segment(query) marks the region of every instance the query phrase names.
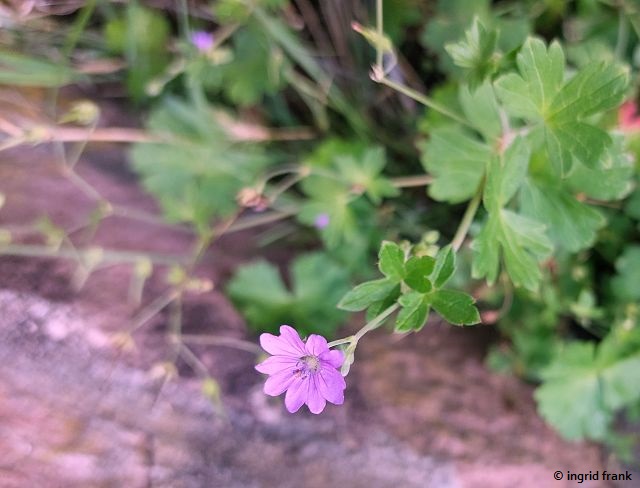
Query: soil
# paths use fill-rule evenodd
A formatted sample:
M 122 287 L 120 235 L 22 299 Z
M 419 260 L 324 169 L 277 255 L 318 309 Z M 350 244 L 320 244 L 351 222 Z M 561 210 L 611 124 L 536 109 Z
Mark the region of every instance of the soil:
M 74 286 L 74 265 L 62 260 L 5 256 L 0 258 L 0 454 L 0 487 L 311 487 L 339 486 L 376 488 L 397 487 L 562 487 L 576 484 L 553 479 L 554 472 L 616 471 L 620 467 L 594 444 L 565 442 L 536 415 L 531 386 L 488 370 L 482 362 L 488 346 L 496 337 L 491 326 L 461 329 L 434 322 L 416 335 L 397 337 L 380 330 L 370 333 L 360 345 L 349 378 L 344 406 L 330 406 L 318 417 L 305 410 L 291 416 L 284 409 L 281 398 L 268 398 L 261 393 L 263 378 L 253 370 L 255 354 L 227 347 L 194 345 L 192 349 L 221 387 L 222 407 L 203 396 L 199 379 L 186 364 L 178 363 L 178 376 L 166 382 L 158 373 L 174 352 L 166 337 L 169 312 L 162 311 L 134 333 L 135 348 L 126 351 L 115 347 L 112 334 L 127 329 L 138 308 L 127 300 L 131 266 L 115 265 L 94 271 L 79 290 Z M 50 146 L 3 151 L 0 162 L 0 190 L 7 198 L 0 215 L 0 226 L 19 227 L 45 215 L 65 230 L 81 224 L 96 205 L 59 171 Z M 257 341 L 221 290 L 235 268 L 263 251 L 253 246 L 257 230 L 227 235 L 210 247 L 196 272 L 214 283 L 213 291 L 187 297 L 183 304 L 184 332 Z M 79 162 L 78 173 L 112 203 L 158 215 L 154 201 L 142 191 L 127 168 L 124 150 L 111 145 L 94 145 Z M 184 230 L 112 216 L 102 222 L 90 243 L 104 248 L 175 254 L 186 253 L 193 244 L 191 235 Z M 149 304 L 166 290 L 166 268 L 156 268 L 145 288 L 142 303 Z M 614 486 L 599 480 L 581 483 L 586 488 Z M 17 233 L 19 242 L 38 242 L 34 235 Z M 287 251 L 274 250 L 270 257 L 280 261 Z M 81 244 L 86 235 L 79 231 L 73 238 Z M 359 325 L 357 316 L 344 332 Z

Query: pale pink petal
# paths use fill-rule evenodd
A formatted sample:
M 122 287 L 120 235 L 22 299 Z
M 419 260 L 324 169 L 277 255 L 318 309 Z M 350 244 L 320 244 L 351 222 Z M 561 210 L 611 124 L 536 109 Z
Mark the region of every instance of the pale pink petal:
M 298 411 L 302 405 L 306 402 L 309 394 L 310 381 L 308 377 L 306 378 L 298 378 L 298 380 L 292 383 L 288 389 L 285 398 L 285 406 L 290 413 L 294 413 Z
M 316 384 L 319 392 L 325 399 L 334 404 L 339 405 L 344 402 L 344 390 L 346 387 L 346 383 L 343 377 L 336 369 L 330 368 L 323 368 L 317 376 L 317 382 Z
M 259 364 L 255 366 L 256 370 L 262 373 L 271 375 L 279 372 L 285 369 L 289 369 L 292 373 L 295 368 L 299 360 L 296 358 L 285 356 L 271 356 Z
M 286 369 L 277 373 L 270 375 L 265 382 L 263 390 L 265 394 L 272 396 L 278 396 L 288 389 L 292 383 L 297 377 L 294 372 L 288 369 Z
M 310 411 L 314 414 L 318 414 L 322 412 L 326 406 L 326 402 L 325 398 L 321 395 L 317 388 L 317 384 L 319 380 L 319 375 L 314 375 L 311 382 L 310 380 L 309 393 L 306 402 Z
M 323 353 L 319 356 L 320 360 L 327 364 L 327 368 L 329 365 L 334 368 L 338 368 L 341 367 L 344 361 L 344 353 L 340 350 L 330 350 Z
M 270 354 L 275 355 L 282 355 L 300 358 L 306 354 L 304 347 L 304 345 L 295 329 L 285 325 L 280 327 L 280 336 L 276 336 L 272 334 L 266 333 L 261 334 L 260 339 L 260 343 L 263 349 Z
M 306 342 L 306 351 L 310 354 L 315 356 L 319 356 L 328 350 L 328 345 L 327 340 L 323 337 L 315 334 L 311 334 Z
M 618 119 L 620 128 L 624 131 L 631 132 L 640 129 L 640 116 L 638 113 L 638 108 L 635 102 L 629 101 L 622 105 L 619 109 L 618 114 Z

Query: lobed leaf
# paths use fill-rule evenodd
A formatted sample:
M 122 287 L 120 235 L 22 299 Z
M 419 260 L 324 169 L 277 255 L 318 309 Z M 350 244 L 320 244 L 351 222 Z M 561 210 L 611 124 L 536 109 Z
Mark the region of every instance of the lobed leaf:
M 429 141 L 423 146 L 422 163 L 426 170 L 433 176 L 434 180 L 428 190 L 429 196 L 435 200 L 453 203 L 459 203 L 470 199 L 475 193 L 485 171 L 486 165 L 492 155 L 491 147 L 474 138 L 461 128 L 455 127 L 444 127 L 436 129 L 431 133 Z
M 402 307 L 396 318 L 395 332 L 401 332 L 418 331 L 425 325 L 429 311 L 429 304 L 425 299 L 425 295 L 419 292 L 414 291 L 410 291 L 401 296 L 398 301 Z
M 429 292 L 432 288 L 432 284 L 429 278 L 434 269 L 435 259 L 429 256 L 414 257 L 414 256 L 407 261 L 405 266 L 406 274 L 404 281 L 408 286 L 417 291 L 423 293 Z
M 344 295 L 342 299 L 338 302 L 338 308 L 349 311 L 358 311 L 363 310 L 376 302 L 385 300 L 390 293 L 396 288 L 398 282 L 386 278 L 365 282 L 358 285 Z
M 390 280 L 396 283 L 402 280 L 405 276 L 404 259 L 404 252 L 396 243 L 389 241 L 383 241 L 379 253 L 379 259 L 378 266 L 381 272 Z
M 476 306 L 473 297 L 466 293 L 454 290 L 442 289 L 434 292 L 428 295 L 428 300 L 431 306 L 448 322 L 455 325 L 472 325 L 480 322 L 480 316 Z

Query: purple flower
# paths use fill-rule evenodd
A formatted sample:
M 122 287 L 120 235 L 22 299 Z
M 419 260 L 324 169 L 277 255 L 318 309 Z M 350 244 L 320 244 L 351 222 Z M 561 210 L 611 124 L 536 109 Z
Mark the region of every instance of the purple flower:
M 314 225 L 316 228 L 321 230 L 325 228 L 329 225 L 330 221 L 330 219 L 329 215 L 325 213 L 322 213 L 317 215 L 314 221 Z
M 310 411 L 315 414 L 322 413 L 327 401 L 340 406 L 344 401 L 345 380 L 337 369 L 342 365 L 344 358 L 342 351 L 329 349 L 326 338 L 311 333 L 305 344 L 300 338 L 296 330 L 287 325 L 282 325 L 279 336 L 266 333 L 260 335 L 260 344 L 271 356 L 254 368 L 258 371 L 270 375 L 264 386 L 264 393 L 271 396 L 277 396 L 286 391 L 285 404 L 288 411 L 293 413 L 299 410 L 302 405 L 306 403 Z
M 205 31 L 196 31 L 191 34 L 191 43 L 201 52 L 205 52 L 211 50 L 214 44 L 214 38 L 213 34 Z

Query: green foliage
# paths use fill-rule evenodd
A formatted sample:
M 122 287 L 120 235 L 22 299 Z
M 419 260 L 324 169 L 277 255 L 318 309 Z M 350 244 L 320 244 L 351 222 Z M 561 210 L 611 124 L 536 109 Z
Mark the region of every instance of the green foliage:
M 431 16 L 422 38 L 424 45 L 438 54 L 441 67 L 447 72 L 453 75 L 459 74 L 454 65 L 452 59 L 446 54 L 451 47 L 451 43 L 458 43 L 459 48 L 465 45 L 467 50 L 476 54 L 484 54 L 490 44 L 494 43 L 500 52 L 507 53 L 516 48 L 523 42 L 530 30 L 529 23 L 526 15 L 521 15 L 505 16 L 499 16 L 491 11 L 491 2 L 487 0 L 438 0 L 436 14 Z M 483 32 L 473 33 L 473 22 L 478 22 L 482 27 Z M 476 64 L 483 59 L 473 55 Z M 465 31 L 469 33 L 466 40 L 461 40 L 465 35 Z M 473 46 L 478 42 L 478 47 Z M 495 36 L 495 40 L 490 39 Z
M 253 105 L 261 101 L 264 96 L 273 94 L 283 87 L 285 81 L 283 72 L 287 65 L 282 53 L 265 34 L 250 23 L 233 36 L 233 45 L 232 56 L 229 61 L 216 66 L 215 75 L 210 78 L 209 86 L 223 91 L 227 98 L 235 104 L 242 106 Z M 263 74 L 257 77 L 255 73 Z
M 227 290 L 235 305 L 243 312 L 249 324 L 254 330 L 276 332 L 281 324 L 295 324 L 296 329 L 305 334 L 316 333 L 330 337 L 346 315 L 335 308 L 336 303 L 348 288 L 348 273 L 323 253 L 315 253 L 297 257 L 291 267 L 291 289 L 287 289 L 276 267 L 265 261 L 259 261 L 240 267 L 228 285 Z
M 609 336 L 597 346 L 587 342 L 575 342 L 558 351 L 550 365 L 542 373 L 545 382 L 536 392 L 535 396 L 539 406 L 540 413 L 568 439 L 580 439 L 585 437 L 597 440 L 604 440 L 607 436 L 615 412 L 623 407 L 632 405 L 640 399 L 640 336 L 637 330 L 631 332 L 625 331 L 617 331 Z
M 626 248 L 624 252 L 616 261 L 615 265 L 617 272 L 611 283 L 613 292 L 618 299 L 624 302 L 632 302 L 640 300 L 640 246 L 634 245 Z
M 487 30 L 477 17 L 474 20 L 471 28 L 465 32 L 465 39 L 456 43 L 451 43 L 444 46 L 456 65 L 467 70 L 466 76 L 467 82 L 471 88 L 475 88 L 496 71 L 497 67 L 497 59 L 494 53 L 496 48 L 497 34 L 496 30 Z
M 607 133 L 585 119 L 591 116 L 618 106 L 621 102 L 628 84 L 628 72 L 624 69 L 609 63 L 593 63 L 581 70 L 568 81 L 564 82 L 565 70 L 565 58 L 561 47 L 556 41 L 547 48 L 542 40 L 529 37 L 517 56 L 517 63 L 520 74 L 508 73 L 496 81 L 497 94 L 511 115 L 525 119 L 542 131 L 549 157 L 555 169 L 563 175 L 569 174 L 575 160 L 592 169 L 599 167 L 602 155 L 612 142 Z
M 159 12 L 142 6 L 135 2 L 130 2 L 127 6 L 124 14 L 111 20 L 105 25 L 104 32 L 106 46 L 112 53 L 124 55 L 127 62 L 127 87 L 132 98 L 136 101 L 142 101 L 147 95 L 147 85 L 152 79 L 160 74 L 168 63 L 167 52 L 167 45 L 169 41 L 170 27 L 166 18 Z
M 475 138 L 464 129 L 456 127 L 442 127 L 434 130 L 430 135 L 430 139 L 423 147 L 422 161 L 425 168 L 434 177 L 434 181 L 429 187 L 428 193 L 434 200 L 458 203 L 470 199 L 476 192 L 484 173 L 487 162 L 491 155 L 491 149 L 485 144 Z
M 69 84 L 73 81 L 77 81 L 79 77 L 72 69 L 63 64 L 53 62 L 22 54 L 0 50 L 0 84 L 9 85 L 51 87 L 57 87 Z
M 258 174 L 268 161 L 259 147 L 231 140 L 219 123 L 214 111 L 207 107 L 199 107 L 169 97 L 150 115 L 147 128 L 163 142 L 137 143 L 130 152 L 134 168 L 141 176 L 145 188 L 158 199 L 168 219 L 172 221 L 193 223 L 198 229 L 206 229 L 213 216 L 229 216 L 236 208 L 235 196 L 242 187 L 253 184 Z
M 474 253 L 473 276 L 477 278 L 486 277 L 489 283 L 494 283 L 497 278 L 501 257 L 512 281 L 517 286 L 521 286 L 533 290 L 537 288 L 541 275 L 537 260 L 549 254 L 551 250 L 551 245 L 544 232 L 544 225 L 505 208 L 524 181 L 529 161 L 529 150 L 524 140 L 518 137 L 502 156 L 492 158 L 487 173 L 483 201 L 488 217 L 486 224 L 473 243 Z
M 344 296 L 338 304 L 339 308 L 351 311 L 357 311 L 372 307 L 378 313 L 392 305 L 396 301 L 401 308 L 396 318 L 395 332 L 419 331 L 426 323 L 431 306 L 446 320 L 455 325 L 473 325 L 481 321 L 473 298 L 464 292 L 442 289 L 455 271 L 455 255 L 450 246 L 443 247 L 435 257 L 423 255 L 417 256 L 408 255 L 409 249 L 404 249 L 392 242 L 386 241 L 380 246 L 378 268 L 385 278 L 366 282 L 355 287 Z

